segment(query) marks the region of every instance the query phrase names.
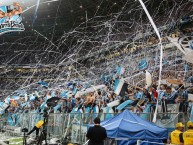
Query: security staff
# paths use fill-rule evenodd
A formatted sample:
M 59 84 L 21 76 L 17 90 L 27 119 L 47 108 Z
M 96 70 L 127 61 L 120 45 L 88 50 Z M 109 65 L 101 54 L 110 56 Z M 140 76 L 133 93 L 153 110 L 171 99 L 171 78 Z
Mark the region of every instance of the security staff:
M 41 120 L 37 122 L 37 123 L 34 127 L 27 135 L 29 135 L 33 132 L 36 131 L 36 140 L 37 138 L 38 137 L 40 128 L 43 126 L 44 122 L 45 121 Z
M 188 120 L 187 125 L 188 130 L 183 133 L 184 145 L 193 145 L 193 122 L 189 121 Z
M 176 124 L 176 129 L 171 133 L 168 143 L 174 144 L 183 145 L 183 141 L 184 143 L 183 138 L 183 132 L 182 132 L 184 128 L 184 125 L 180 122 Z
M 89 128 L 87 132 L 86 136 L 89 140 L 89 141 L 88 145 L 104 145 L 104 141 L 107 137 L 106 129 L 105 128 L 100 126 L 100 117 L 99 119 L 98 117 L 94 119 L 94 124 L 95 124 L 94 126 Z

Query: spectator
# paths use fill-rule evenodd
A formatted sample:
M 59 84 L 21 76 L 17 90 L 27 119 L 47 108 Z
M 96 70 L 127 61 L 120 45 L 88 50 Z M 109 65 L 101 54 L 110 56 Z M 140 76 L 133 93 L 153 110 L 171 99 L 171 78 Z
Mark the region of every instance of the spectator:
M 162 98 L 162 108 L 163 112 L 167 112 L 167 104 L 175 104 L 176 102 L 176 98 L 177 100 L 178 96 L 177 92 L 172 92 L 172 90 L 170 86 L 167 86 L 166 91 Z
M 146 100 L 146 102 L 151 102 L 152 98 L 151 100 L 151 96 L 147 89 L 144 88 L 143 91 L 143 96 Z
M 132 110 L 134 113 L 134 108 L 137 104 L 138 102 L 142 97 L 142 93 L 140 91 L 141 89 L 140 88 L 136 88 L 136 90 L 133 101 L 131 105 L 132 106 Z
M 158 95 L 157 88 L 154 84 L 152 87 L 152 98 L 153 100 L 157 100 L 158 99 Z
M 179 91 L 178 89 L 179 93 L 179 97 L 178 101 L 180 104 L 179 108 L 179 112 L 182 112 L 187 113 L 188 103 L 188 94 L 187 89 L 186 91 L 183 85 L 179 85 Z

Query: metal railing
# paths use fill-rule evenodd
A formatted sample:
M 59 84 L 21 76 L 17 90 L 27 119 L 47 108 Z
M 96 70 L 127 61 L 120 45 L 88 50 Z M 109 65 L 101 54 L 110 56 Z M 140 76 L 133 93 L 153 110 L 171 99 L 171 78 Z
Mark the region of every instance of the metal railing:
M 93 123 L 93 119 L 97 116 L 101 118 L 101 121 L 105 120 L 115 115 L 116 114 L 105 113 L 107 114 L 101 113 L 97 114 L 91 113 L 93 114 L 84 114 L 76 113 L 78 114 L 72 113 L 74 114 L 58 113 L 52 113 L 54 114 L 49 114 L 48 118 L 47 131 L 48 135 L 47 133 L 48 138 L 57 138 L 65 140 L 67 142 L 77 143 L 84 144 L 86 141 L 86 134 L 88 126 Z M 23 113 L 19 114 L 14 115 L 16 116 L 11 116 L 12 117 L 12 122 L 8 119 L 6 118 L 10 118 L 10 114 L 6 116 L 1 116 L 0 120 L 4 120 L 5 121 L 0 121 L 0 128 L 7 125 L 12 125 L 17 126 L 23 128 L 28 128 L 30 131 L 34 126 L 42 117 L 41 115 L 32 113 Z M 188 121 L 188 114 L 180 113 L 158 113 L 157 116 L 157 120 L 155 123 L 156 125 L 169 129 L 169 131 L 171 131 L 175 128 L 175 124 L 180 121 L 184 123 Z M 153 113 L 139 113 L 141 114 L 136 114 L 146 120 L 151 122 L 153 117 Z M 32 136 L 34 135 L 36 134 L 32 134 Z

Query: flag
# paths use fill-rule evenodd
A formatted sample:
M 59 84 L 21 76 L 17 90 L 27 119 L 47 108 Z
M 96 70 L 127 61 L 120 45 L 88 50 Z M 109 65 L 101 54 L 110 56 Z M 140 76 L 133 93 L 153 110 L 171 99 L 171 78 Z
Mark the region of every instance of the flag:
M 125 94 L 125 91 L 127 91 L 128 85 L 128 84 L 124 82 L 124 79 L 116 79 L 114 85 L 114 93 L 121 96 L 122 98 Z
M 44 82 L 45 81 L 41 81 L 37 83 L 41 85 L 42 85 L 42 86 L 47 88 L 48 87 L 48 83 Z
M 140 70 L 143 70 L 147 68 L 148 64 L 146 60 L 147 59 L 142 59 L 139 64 L 138 67 Z
M 40 105 L 40 109 L 42 109 L 48 105 L 46 104 L 48 103 L 44 102 Z
M 24 96 L 25 100 L 26 103 L 28 101 L 28 97 L 26 93 Z
M 78 90 L 76 86 L 74 86 L 73 90 L 73 94 L 76 94 Z
M 105 81 L 105 75 L 103 73 L 100 78 L 102 81 Z
M 4 104 L 3 102 L 0 102 L 0 108 L 2 108 Z
M 117 69 L 117 73 L 120 77 L 120 75 L 124 74 L 125 70 L 125 68 L 120 66 L 118 66 Z
M 30 102 L 31 101 L 34 101 L 36 97 L 36 95 L 35 97 L 32 93 L 29 97 Z
M 58 104 L 56 103 L 61 99 L 57 97 L 53 97 L 47 100 L 47 106 L 50 107 L 54 107 Z
M 7 7 L 5 6 L 1 6 L 0 9 L 3 13 L 7 13 Z
M 56 105 L 55 107 L 53 107 L 56 112 L 60 107 L 61 109 L 62 104 L 60 104 Z
M 10 101 L 13 100 L 17 100 L 21 97 L 17 96 L 12 96 L 12 99 L 11 97 Z
M 66 96 L 67 92 L 68 91 L 64 91 L 60 93 L 60 96 L 63 98 L 67 98 L 67 94 Z
M 184 69 L 186 73 L 188 70 L 188 64 L 184 64 Z
M 26 106 L 26 103 L 24 103 L 22 104 L 21 105 L 22 108 Z
M 69 82 L 67 85 L 67 88 L 71 88 L 69 87 L 73 85 L 73 82 Z
M 57 96 L 55 91 L 52 91 L 51 94 L 52 97 L 56 97 Z

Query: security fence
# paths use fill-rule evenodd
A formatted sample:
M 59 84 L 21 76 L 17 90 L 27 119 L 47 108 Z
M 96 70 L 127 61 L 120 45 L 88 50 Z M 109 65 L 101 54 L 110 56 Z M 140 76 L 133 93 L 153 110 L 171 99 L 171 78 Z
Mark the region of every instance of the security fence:
M 101 121 L 105 120 L 115 115 L 116 114 L 104 113 L 96 114 L 92 113 L 88 114 L 72 113 L 69 114 L 65 113 L 54 113 L 48 115 L 48 122 L 46 126 L 47 130 L 47 137 L 50 138 L 57 138 L 61 139 L 66 142 L 76 143 L 83 144 L 86 142 L 86 134 L 88 126 L 88 125 L 93 123 L 93 119 L 97 116 L 101 118 Z M 22 113 L 20 114 L 8 114 L 5 116 L 1 116 L 0 120 L 0 128 L 2 128 L 7 125 L 17 126 L 17 127 L 32 129 L 37 122 L 41 119 L 43 119 L 42 115 L 38 114 L 30 113 Z M 186 123 L 189 119 L 190 114 L 178 113 L 158 113 L 157 115 L 157 119 L 155 123 L 157 125 L 161 127 L 167 128 L 170 132 L 171 131 L 175 128 L 175 124 L 180 121 L 181 122 Z M 138 114 L 135 114 L 146 120 L 151 122 L 153 117 L 153 113 L 142 113 Z M 35 137 L 35 133 L 31 135 Z

